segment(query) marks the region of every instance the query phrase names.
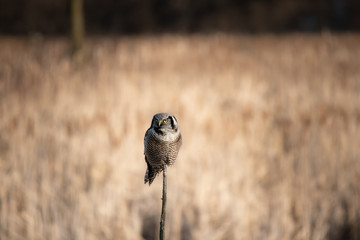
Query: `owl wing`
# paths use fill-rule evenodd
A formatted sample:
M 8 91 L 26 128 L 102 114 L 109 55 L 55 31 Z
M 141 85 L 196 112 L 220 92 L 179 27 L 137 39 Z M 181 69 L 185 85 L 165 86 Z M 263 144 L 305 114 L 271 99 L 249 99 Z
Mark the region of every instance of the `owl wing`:
M 146 132 L 144 138 L 144 155 L 145 153 L 145 149 L 146 139 L 148 136 L 149 134 L 149 130 L 152 128 L 149 128 Z

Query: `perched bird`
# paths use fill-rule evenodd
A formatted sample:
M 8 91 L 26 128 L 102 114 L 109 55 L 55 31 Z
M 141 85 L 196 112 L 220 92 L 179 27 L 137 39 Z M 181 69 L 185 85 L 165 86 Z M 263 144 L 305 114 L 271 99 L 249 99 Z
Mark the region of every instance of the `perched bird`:
M 178 125 L 176 118 L 172 115 L 168 113 L 159 113 L 154 115 L 150 128 L 146 131 L 144 139 L 144 150 L 145 160 L 147 164 L 147 168 L 144 179 L 145 185 L 148 181 L 150 186 L 151 182 L 152 183 L 158 173 L 159 174 L 163 169 L 164 165 L 170 165 L 174 164 L 178 154 L 180 148 L 182 144 L 182 138 Z

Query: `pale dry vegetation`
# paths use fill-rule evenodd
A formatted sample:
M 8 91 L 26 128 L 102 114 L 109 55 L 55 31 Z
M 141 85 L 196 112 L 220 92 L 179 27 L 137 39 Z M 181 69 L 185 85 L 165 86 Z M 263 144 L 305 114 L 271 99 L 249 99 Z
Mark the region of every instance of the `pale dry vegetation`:
M 68 55 L 69 47 L 65 39 L 27 39 L 1 38 L 0 44 L 0 239 L 154 239 L 158 234 L 162 182 L 159 176 L 150 187 L 142 183 L 146 166 L 143 155 L 143 136 L 150 124 L 153 114 L 159 112 L 172 112 L 177 117 L 183 134 L 183 144 L 177 163 L 168 172 L 167 239 L 360 239 L 360 35 L 340 35 L 324 34 L 320 35 L 252 36 L 221 35 L 175 36 L 153 36 L 88 39 L 85 51 L 86 64 L 78 70 L 72 68 Z

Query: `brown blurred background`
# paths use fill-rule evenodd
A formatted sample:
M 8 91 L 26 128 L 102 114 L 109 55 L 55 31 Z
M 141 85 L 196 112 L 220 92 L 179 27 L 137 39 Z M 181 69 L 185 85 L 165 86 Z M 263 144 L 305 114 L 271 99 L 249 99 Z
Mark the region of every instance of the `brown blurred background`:
M 113 33 L 118 34 L 130 34 L 148 32 L 152 33 L 167 32 L 180 32 L 185 33 L 217 31 L 246 32 L 252 32 L 273 31 L 277 32 L 292 31 L 308 31 L 331 30 L 339 31 L 360 29 L 360 3 L 356 0 L 290 0 L 244 0 L 240 1 L 232 0 L 203 0 L 199 1 L 179 0 L 172 1 L 156 0 L 143 1 L 139 0 L 106 0 L 102 1 L 90 0 L 84 0 L 84 7 L 87 31 L 93 34 Z M 0 4 L 0 34 L 30 34 L 34 33 L 49 34 L 65 34 L 69 32 L 70 18 L 70 0 L 56 0 L 52 1 L 42 0 L 20 0 L 6 1 L 2 0 Z
M 162 182 L 159 176 L 150 187 L 143 184 L 146 166 L 143 153 L 143 136 L 156 112 L 171 112 L 177 117 L 183 136 L 183 144 L 176 164 L 168 170 L 168 191 L 166 237 L 172 240 L 270 239 L 360 240 L 360 103 L 360 4 L 357 0 L 307 1 L 298 0 L 244 1 L 194 1 L 84 0 L 62 1 L 36 0 L 0 1 L 0 240 L 40 239 L 94 239 L 157 239 L 159 228 Z M 80 17 L 71 18 L 70 11 L 83 9 L 85 25 Z

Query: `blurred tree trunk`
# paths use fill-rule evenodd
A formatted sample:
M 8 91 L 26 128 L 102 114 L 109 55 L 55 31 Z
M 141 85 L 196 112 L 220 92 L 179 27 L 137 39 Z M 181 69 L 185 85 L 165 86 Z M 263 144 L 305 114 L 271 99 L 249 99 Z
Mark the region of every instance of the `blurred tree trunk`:
M 84 23 L 83 4 L 83 0 L 71 0 L 71 33 L 72 51 L 74 60 L 79 64 L 82 63 L 83 59 L 83 55 L 82 51 L 84 39 Z

